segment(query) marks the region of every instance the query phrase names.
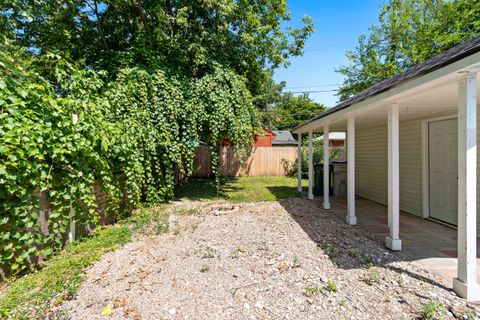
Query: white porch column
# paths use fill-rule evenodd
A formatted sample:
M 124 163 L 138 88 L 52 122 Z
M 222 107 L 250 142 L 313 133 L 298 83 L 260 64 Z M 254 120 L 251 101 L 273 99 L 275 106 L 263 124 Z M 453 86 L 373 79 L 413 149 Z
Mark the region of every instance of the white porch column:
M 352 115 L 347 121 L 347 185 L 347 212 L 346 223 L 350 225 L 356 225 L 357 221 L 355 214 L 355 119 Z
M 386 238 L 386 244 L 387 248 L 397 251 L 401 250 L 401 241 L 399 237 L 399 156 L 399 108 L 398 103 L 393 103 L 388 110 L 388 219 L 390 230 L 390 234 Z
M 329 144 L 329 126 L 328 124 L 324 126 L 323 135 L 323 149 L 324 153 L 323 166 L 324 171 L 323 182 L 324 189 L 323 194 L 323 208 L 328 210 L 329 208 L 330 210 L 329 195 L 329 188 L 330 184 L 329 177 L 329 149 L 330 151 Z
M 298 168 L 297 174 L 298 182 L 298 192 L 302 192 L 302 135 L 300 132 L 298 135 L 298 154 L 297 158 Z
M 470 300 L 480 300 L 480 287 L 477 282 L 476 275 L 476 226 L 477 228 L 476 219 L 477 210 L 476 206 L 477 194 L 477 187 L 476 183 L 477 173 L 476 169 L 477 163 L 477 148 L 476 144 L 477 122 L 476 73 L 468 73 L 465 77 L 459 81 L 458 88 L 458 230 L 457 244 L 458 246 L 458 275 L 453 282 L 453 289 L 460 296 Z
M 308 189 L 308 199 L 312 200 L 313 198 L 313 132 L 309 130 L 308 135 L 308 178 L 309 182 Z

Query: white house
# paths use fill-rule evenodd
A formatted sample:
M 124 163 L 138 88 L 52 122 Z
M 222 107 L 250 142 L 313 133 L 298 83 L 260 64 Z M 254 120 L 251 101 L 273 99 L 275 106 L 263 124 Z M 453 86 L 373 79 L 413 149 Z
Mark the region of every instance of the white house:
M 348 170 L 346 223 L 356 225 L 355 204 L 355 194 L 388 205 L 388 221 L 390 232 L 385 241 L 387 247 L 393 250 L 401 250 L 402 246 L 399 219 L 400 210 L 456 226 L 458 231 L 458 273 L 453 284 L 454 290 L 461 296 L 471 300 L 480 300 L 480 287 L 477 283 L 476 274 L 477 203 L 480 199 L 477 186 L 478 182 L 477 169 L 480 159 L 477 154 L 477 141 L 479 136 L 477 116 L 478 107 L 477 92 L 479 88 L 477 73 L 480 69 L 480 37 L 476 37 L 426 61 L 410 70 L 379 83 L 304 123 L 293 131 L 299 135 L 309 134 L 309 198 L 313 200 L 312 187 L 313 178 L 312 157 L 312 132 L 322 132 L 324 137 L 324 156 L 328 159 L 329 131 L 346 131 L 347 164 Z M 331 208 L 327 188 L 322 201 L 324 209 Z M 324 174 L 324 185 L 329 185 L 329 175 Z M 301 191 L 301 178 L 298 182 Z M 329 161 L 323 161 L 326 167 Z
M 343 146 L 346 139 L 346 133 L 344 132 L 330 132 L 328 138 L 330 146 L 331 147 Z M 322 135 L 317 139 L 322 140 L 323 139 L 323 135 Z

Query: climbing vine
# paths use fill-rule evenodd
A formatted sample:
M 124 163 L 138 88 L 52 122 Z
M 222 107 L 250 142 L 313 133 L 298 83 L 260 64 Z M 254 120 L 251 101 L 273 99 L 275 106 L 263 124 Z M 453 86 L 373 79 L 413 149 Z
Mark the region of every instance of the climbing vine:
M 216 179 L 217 188 L 219 188 L 221 176 L 219 172 L 220 163 L 219 156 L 220 145 L 224 140 L 228 142 L 240 156 L 247 151 L 252 141 L 251 137 L 253 132 L 260 132 L 257 110 L 252 103 L 252 99 L 246 86 L 244 81 L 233 72 L 216 67 L 213 73 L 206 76 L 197 81 L 193 93 L 194 97 L 193 101 L 199 106 L 202 112 L 201 120 L 203 125 L 200 129 L 200 133 L 207 145 L 212 158 L 212 165 L 213 173 Z
M 157 68 L 132 68 L 121 70 L 113 76 L 87 69 L 78 69 L 56 56 L 47 56 L 52 67 L 53 80 L 45 80 L 35 72 L 29 61 L 19 59 L 19 55 L 6 42 L 0 51 L 0 240 L 0 263 L 3 275 L 22 271 L 52 254 L 63 246 L 68 225 L 72 220 L 78 228 L 91 229 L 108 217 L 116 219 L 142 203 L 158 203 L 173 198 L 176 175 L 188 176 L 193 170 L 194 151 L 201 141 L 206 142 L 212 153 L 217 182 L 220 183 L 218 171 L 218 146 L 226 138 L 239 152 L 247 148 L 258 125 L 257 114 L 243 79 L 231 71 L 215 66 L 200 79 L 191 79 Z

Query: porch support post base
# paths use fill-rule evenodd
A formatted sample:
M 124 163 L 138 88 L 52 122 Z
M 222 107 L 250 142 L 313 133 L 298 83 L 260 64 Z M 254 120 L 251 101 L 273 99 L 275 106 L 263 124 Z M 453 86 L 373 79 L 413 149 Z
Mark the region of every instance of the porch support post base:
M 328 210 L 330 209 L 330 203 L 329 202 L 325 203 L 327 202 L 323 202 L 323 209 Z
M 480 285 L 475 282 L 476 283 L 466 283 L 457 278 L 454 278 L 453 283 L 453 289 L 456 294 L 461 297 L 471 301 L 480 301 Z
M 387 248 L 393 251 L 401 251 L 402 249 L 401 240 L 399 239 L 394 239 L 389 236 L 387 236 L 386 239 L 385 244 Z
M 357 220 L 356 216 L 348 216 L 347 214 L 346 219 L 346 223 L 349 225 L 355 225 L 357 224 Z

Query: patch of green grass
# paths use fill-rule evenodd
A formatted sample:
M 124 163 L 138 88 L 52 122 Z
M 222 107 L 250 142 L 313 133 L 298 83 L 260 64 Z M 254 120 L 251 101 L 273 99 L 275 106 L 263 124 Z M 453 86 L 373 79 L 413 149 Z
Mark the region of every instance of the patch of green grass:
M 239 177 L 235 178 L 223 178 L 222 182 L 223 184 L 219 193 L 216 190 L 213 179 L 192 179 L 180 186 L 176 187 L 176 194 L 179 199 L 187 199 L 201 201 L 222 200 L 226 200 L 234 202 L 253 202 L 272 201 L 290 198 L 299 196 L 297 189 L 297 179 L 290 177 Z M 303 185 L 308 186 L 307 180 L 303 180 Z
M 325 287 L 326 290 L 330 292 L 337 292 L 337 287 L 335 283 L 332 281 L 330 279 Z
M 120 223 L 106 227 L 98 228 L 92 237 L 85 237 L 72 244 L 66 246 L 64 250 L 44 264 L 41 269 L 17 279 L 10 279 L 7 283 L 0 298 L 0 318 L 27 319 L 43 319 L 48 310 L 53 304 L 57 305 L 69 298 L 76 292 L 82 282 L 85 269 L 100 259 L 102 255 L 121 246 L 131 240 L 132 236 L 138 233 L 160 233 L 168 230 L 168 216 L 161 207 L 153 207 L 148 209 L 142 209 L 130 218 Z
M 364 273 L 364 278 L 363 276 L 362 281 L 369 285 L 372 285 L 380 283 L 381 278 L 381 274 L 380 273 L 377 269 L 373 268 L 368 268 L 370 269 L 366 269 Z
M 303 294 L 307 297 L 313 297 L 319 295 L 321 292 L 322 294 L 322 289 L 320 287 L 316 286 L 305 286 Z
M 420 311 L 422 319 L 431 320 L 435 319 L 442 318 L 442 316 L 446 315 L 446 309 L 442 302 L 435 301 L 431 300 L 423 304 Z
M 332 244 L 328 244 L 326 245 L 324 250 L 327 255 L 331 258 L 335 256 L 336 252 L 336 249 L 334 245 Z

